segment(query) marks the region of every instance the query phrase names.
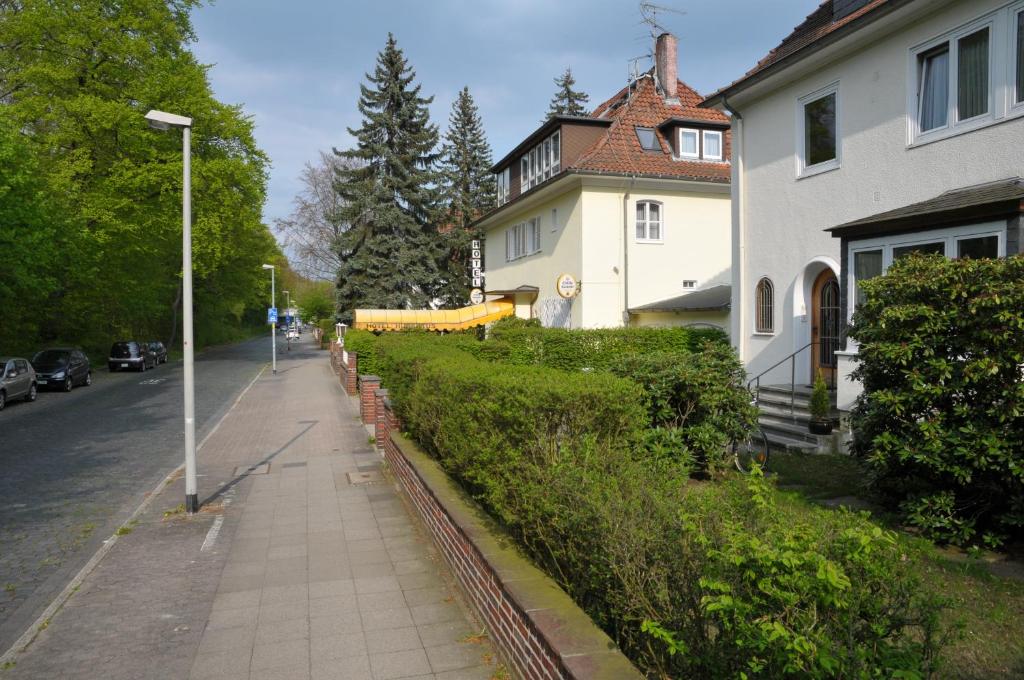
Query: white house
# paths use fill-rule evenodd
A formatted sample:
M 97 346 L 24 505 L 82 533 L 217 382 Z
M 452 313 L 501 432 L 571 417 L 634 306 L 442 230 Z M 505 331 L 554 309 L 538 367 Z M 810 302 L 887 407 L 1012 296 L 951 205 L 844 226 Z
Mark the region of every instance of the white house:
M 731 113 L 733 134 L 732 297 L 731 336 L 751 376 L 760 376 L 761 383 L 809 383 L 818 370 L 836 381 L 838 408 L 848 409 L 861 388 L 848 379 L 857 350 L 844 339 L 861 280 L 883 273 L 893 259 L 916 249 L 950 256 L 1006 256 L 1020 251 L 1024 158 L 1024 0 L 827 0 L 744 77 L 710 96 L 702 105 Z
M 719 112 L 697 106 L 703 98 L 676 78 L 676 38 L 666 33 L 657 39 L 655 68 L 637 78 L 588 116 L 557 116 L 544 123 L 493 167 L 498 180 L 497 207 L 476 222 L 485 231 L 484 255 L 486 294 L 514 297 L 519 317 L 539 318 L 546 326 L 569 327 L 710 324 L 727 329 L 730 275 L 729 119 Z M 559 297 L 555 279 L 567 273 L 580 283 L 576 299 Z

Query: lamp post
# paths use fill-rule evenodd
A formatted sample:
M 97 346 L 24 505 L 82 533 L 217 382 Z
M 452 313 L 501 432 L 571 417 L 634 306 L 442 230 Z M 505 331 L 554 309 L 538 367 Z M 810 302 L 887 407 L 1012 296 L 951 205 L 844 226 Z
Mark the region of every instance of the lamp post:
M 290 293 L 287 289 L 282 292 L 286 295 L 286 335 L 287 351 L 290 352 L 290 335 L 292 319 L 291 317 Z
M 276 323 L 271 323 L 272 347 L 272 373 L 276 375 Z M 272 284 L 271 308 L 276 307 L 275 280 L 275 266 L 270 264 L 262 264 L 262 268 L 265 270 L 269 269 L 271 272 Z
M 145 116 L 152 128 L 165 131 L 174 128 L 181 128 L 183 136 L 183 260 L 182 264 L 184 380 L 184 404 L 186 512 L 191 515 L 198 511 L 195 429 L 193 316 L 191 225 L 191 209 L 190 146 L 192 118 L 151 109 Z

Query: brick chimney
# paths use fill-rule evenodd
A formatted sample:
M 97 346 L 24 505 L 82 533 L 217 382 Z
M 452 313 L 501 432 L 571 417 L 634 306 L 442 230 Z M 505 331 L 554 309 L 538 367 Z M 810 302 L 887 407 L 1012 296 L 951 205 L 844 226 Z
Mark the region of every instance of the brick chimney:
M 666 99 L 677 100 L 677 37 L 667 32 L 657 36 L 655 50 L 655 64 L 657 80 Z

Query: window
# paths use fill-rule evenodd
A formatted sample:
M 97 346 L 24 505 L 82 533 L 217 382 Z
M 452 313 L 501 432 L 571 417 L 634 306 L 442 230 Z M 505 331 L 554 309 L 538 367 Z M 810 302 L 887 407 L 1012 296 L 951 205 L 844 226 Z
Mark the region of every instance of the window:
M 918 116 L 920 131 L 925 132 L 946 126 L 948 117 L 949 83 L 949 53 L 948 46 L 944 45 L 920 56 L 920 72 L 921 92 L 919 96 L 919 109 Z
M 506 230 L 506 261 L 508 262 L 540 251 L 541 247 L 540 238 L 540 217 L 535 217 L 526 222 L 516 224 Z
M 722 142 L 723 136 L 721 131 L 711 131 L 705 130 L 703 133 L 703 158 L 707 160 L 721 160 L 723 156 L 722 149 Z
M 699 147 L 699 138 L 697 130 L 685 129 L 680 129 L 679 154 L 681 158 L 700 158 Z
M 497 199 L 497 203 L 499 206 L 505 204 L 509 199 L 510 175 L 510 168 L 505 168 L 504 170 L 496 174 Z
M 774 330 L 773 312 L 774 306 L 774 286 L 769 278 L 763 276 L 757 284 L 755 294 L 755 331 L 759 333 L 773 334 Z
M 883 273 L 883 252 L 880 248 L 874 250 L 862 251 L 854 253 L 854 266 L 855 296 L 856 304 L 861 304 L 864 300 L 864 293 L 860 288 L 859 283 L 879 276 Z
M 662 222 L 662 207 L 660 203 L 652 201 L 638 201 L 636 205 L 636 240 L 641 241 L 659 242 L 663 240 Z
M 556 232 L 558 228 L 558 212 L 557 208 L 551 208 L 551 229 L 552 233 Z
M 1015 84 L 1014 91 L 1015 93 L 1013 101 L 1016 104 L 1024 104 L 1024 8 L 1015 13 L 1015 23 L 1014 30 L 1016 38 L 1014 42 L 1015 55 L 1016 59 L 1011 63 L 1015 63 Z
M 998 236 L 994 235 L 989 236 L 965 238 L 957 240 L 957 258 L 995 258 L 999 256 L 998 249 Z
M 682 280 L 682 289 L 695 289 L 697 285 L 697 280 Z
M 958 40 L 957 102 L 957 121 L 963 121 L 989 113 L 989 29 L 987 27 Z
M 657 139 L 654 128 L 638 127 L 634 128 L 642 149 L 646 151 L 661 151 L 661 146 Z
M 913 253 L 918 253 L 923 255 L 934 254 L 945 255 L 945 244 L 942 240 L 937 242 L 921 243 L 897 247 L 894 247 L 892 252 L 893 260 L 895 260 Z
M 799 152 L 800 165 L 799 170 L 800 175 L 814 174 L 839 167 L 838 130 L 838 84 L 833 84 L 799 100 L 800 147 Z
M 524 192 L 560 172 L 560 132 L 556 131 L 525 154 L 521 160 L 521 191 Z

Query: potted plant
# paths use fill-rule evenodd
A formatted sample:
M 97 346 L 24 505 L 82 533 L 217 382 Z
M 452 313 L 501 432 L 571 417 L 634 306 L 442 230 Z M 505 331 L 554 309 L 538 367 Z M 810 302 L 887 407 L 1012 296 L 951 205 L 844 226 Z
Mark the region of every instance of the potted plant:
M 808 423 L 808 429 L 811 434 L 826 435 L 832 432 L 833 425 L 830 417 L 831 405 L 828 387 L 819 369 L 815 379 L 809 405 L 811 417 Z

